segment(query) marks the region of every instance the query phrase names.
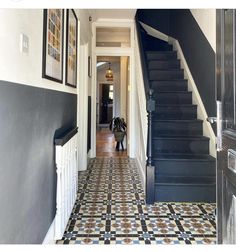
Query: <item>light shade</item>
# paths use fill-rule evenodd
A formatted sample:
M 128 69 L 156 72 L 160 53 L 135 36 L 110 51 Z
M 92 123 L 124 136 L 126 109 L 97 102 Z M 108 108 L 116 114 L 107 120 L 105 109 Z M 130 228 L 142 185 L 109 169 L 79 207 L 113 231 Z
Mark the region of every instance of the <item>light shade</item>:
M 109 61 L 109 67 L 106 71 L 106 75 L 105 76 L 108 82 L 109 81 L 113 81 L 113 72 L 110 67 L 110 63 L 111 64 Z

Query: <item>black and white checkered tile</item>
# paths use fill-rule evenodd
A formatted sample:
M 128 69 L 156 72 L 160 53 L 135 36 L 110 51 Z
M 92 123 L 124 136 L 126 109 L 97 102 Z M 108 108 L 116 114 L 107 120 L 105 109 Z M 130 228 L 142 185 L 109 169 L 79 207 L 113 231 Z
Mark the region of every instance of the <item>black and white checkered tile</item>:
M 216 228 L 214 212 L 215 208 L 215 204 L 200 203 L 155 203 L 155 205 L 145 205 L 144 194 L 134 159 L 118 158 L 100 158 L 92 159 L 87 170 L 79 173 L 78 197 L 62 240 L 56 242 L 59 244 L 216 244 Z

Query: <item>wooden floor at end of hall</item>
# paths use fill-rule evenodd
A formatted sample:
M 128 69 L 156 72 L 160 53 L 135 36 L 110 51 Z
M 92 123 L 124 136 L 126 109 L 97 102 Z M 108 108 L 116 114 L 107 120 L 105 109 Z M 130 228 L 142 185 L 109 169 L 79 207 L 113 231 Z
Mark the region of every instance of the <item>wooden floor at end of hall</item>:
M 97 130 L 96 139 L 96 156 L 99 157 L 127 157 L 127 152 L 126 150 L 122 151 L 123 150 L 117 151 L 116 150 L 116 142 L 114 136 L 114 134 L 107 128 L 99 128 L 101 129 Z

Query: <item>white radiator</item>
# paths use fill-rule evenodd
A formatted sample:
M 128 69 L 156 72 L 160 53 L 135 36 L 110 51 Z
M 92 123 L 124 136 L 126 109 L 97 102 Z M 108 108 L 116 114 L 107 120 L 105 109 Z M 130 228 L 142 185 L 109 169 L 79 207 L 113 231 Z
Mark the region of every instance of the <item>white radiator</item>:
M 77 128 L 61 139 L 55 139 L 56 151 L 56 159 L 57 185 L 56 206 L 55 229 L 55 234 L 54 239 L 58 240 L 62 238 L 65 230 L 75 202 L 77 194 L 77 180 L 78 176 L 77 167 Z

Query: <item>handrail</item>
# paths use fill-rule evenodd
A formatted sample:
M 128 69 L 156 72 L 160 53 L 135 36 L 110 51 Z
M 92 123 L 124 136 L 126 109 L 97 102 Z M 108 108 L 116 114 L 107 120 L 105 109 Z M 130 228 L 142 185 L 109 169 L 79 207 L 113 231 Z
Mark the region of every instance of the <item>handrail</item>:
M 145 91 L 147 101 L 148 100 L 149 88 L 150 90 L 149 83 L 148 72 L 147 63 L 146 65 L 147 60 L 145 52 L 142 41 L 141 32 L 141 28 L 140 30 L 141 25 L 138 20 L 137 15 L 135 16 L 136 26 L 137 33 L 140 55 L 141 59 L 141 63 L 143 71 L 143 76 Z
M 78 131 L 78 127 L 75 127 L 75 128 L 71 130 L 62 136 L 54 140 L 54 144 L 58 146 L 58 145 L 61 146 L 65 145 Z

